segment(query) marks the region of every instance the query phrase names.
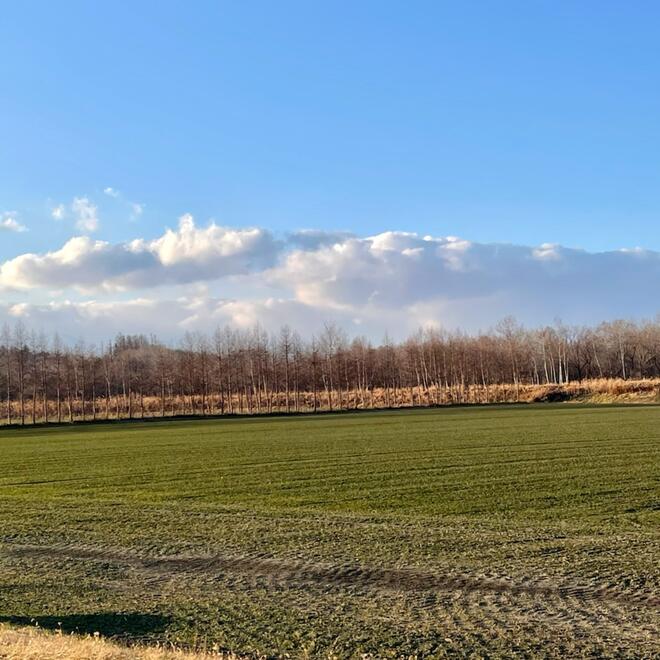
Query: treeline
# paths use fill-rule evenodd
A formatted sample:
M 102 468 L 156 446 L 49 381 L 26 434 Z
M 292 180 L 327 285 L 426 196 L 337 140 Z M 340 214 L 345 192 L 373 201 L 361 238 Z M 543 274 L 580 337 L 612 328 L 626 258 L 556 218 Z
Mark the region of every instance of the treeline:
M 378 346 L 361 337 L 351 339 L 335 325 L 327 325 L 319 335 L 306 340 L 287 326 L 272 335 L 257 327 L 247 331 L 222 327 L 211 336 L 188 332 L 176 346 L 164 344 L 154 337 L 118 335 L 111 343 L 95 346 L 82 342 L 66 346 L 59 338 L 29 331 L 21 323 L 3 328 L 0 338 L 0 408 L 5 424 L 164 416 L 300 412 L 519 400 L 521 386 L 569 383 L 594 378 L 642 379 L 660 377 L 660 321 L 636 323 L 619 320 L 594 327 L 570 327 L 562 325 L 527 330 L 508 317 L 491 332 L 474 335 L 425 329 L 397 344 L 386 337 Z

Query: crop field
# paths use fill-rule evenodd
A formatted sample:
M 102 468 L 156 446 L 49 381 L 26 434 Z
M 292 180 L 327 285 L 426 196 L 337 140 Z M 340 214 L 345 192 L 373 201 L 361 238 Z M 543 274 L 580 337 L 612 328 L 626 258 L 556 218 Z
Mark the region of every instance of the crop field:
M 184 647 L 235 652 L 243 656 L 292 657 L 652 657 L 660 654 L 660 406 L 541 405 L 436 409 L 296 417 L 190 420 L 7 429 L 0 431 L 0 622 L 113 636 L 127 642 L 173 642 Z

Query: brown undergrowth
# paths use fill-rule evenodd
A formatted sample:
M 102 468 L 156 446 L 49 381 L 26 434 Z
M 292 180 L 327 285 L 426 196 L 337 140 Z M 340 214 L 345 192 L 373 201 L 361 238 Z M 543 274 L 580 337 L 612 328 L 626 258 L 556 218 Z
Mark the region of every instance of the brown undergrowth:
M 143 397 L 133 401 L 130 408 L 121 397 L 113 397 L 107 402 L 102 398 L 86 402 L 84 416 L 80 402 L 74 402 L 70 412 L 63 403 L 58 417 L 55 402 L 48 401 L 49 422 L 64 422 L 127 419 L 152 419 L 162 417 L 218 415 L 228 414 L 243 415 L 325 412 L 329 411 L 382 409 L 455 405 L 477 405 L 521 403 L 568 402 L 598 404 L 640 403 L 660 403 L 660 379 L 615 379 L 601 378 L 558 384 L 537 384 L 451 385 L 436 387 L 379 388 L 360 390 L 342 390 L 290 393 L 288 407 L 285 393 L 263 393 L 259 396 L 234 396 L 230 405 L 228 399 L 216 395 L 168 398 L 164 407 L 159 397 Z M 12 401 L 11 419 L 13 424 L 21 423 L 20 404 Z M 24 424 L 32 423 L 32 408 L 29 400 L 24 402 Z M 43 402 L 38 400 L 35 418 L 36 423 L 44 423 Z M 9 418 L 5 409 L 0 417 L 0 425 L 6 424 Z

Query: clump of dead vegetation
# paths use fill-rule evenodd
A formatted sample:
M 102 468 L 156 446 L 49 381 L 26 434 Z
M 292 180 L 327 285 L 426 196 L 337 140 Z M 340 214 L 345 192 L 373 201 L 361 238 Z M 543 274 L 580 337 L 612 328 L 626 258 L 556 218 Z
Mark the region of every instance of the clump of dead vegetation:
M 36 626 L 16 628 L 0 624 L 0 659 L 5 660 L 209 660 L 221 658 L 225 660 L 238 660 L 239 656 L 218 651 L 193 652 L 171 646 L 147 646 L 143 645 L 123 646 L 96 634 L 83 636 L 64 633 L 60 631 L 51 632 L 43 630 Z
M 627 380 L 603 378 L 572 382 L 560 385 L 552 385 L 532 386 L 526 389 L 524 401 L 534 402 L 555 401 L 569 401 L 593 403 L 645 403 L 660 402 L 660 379 Z

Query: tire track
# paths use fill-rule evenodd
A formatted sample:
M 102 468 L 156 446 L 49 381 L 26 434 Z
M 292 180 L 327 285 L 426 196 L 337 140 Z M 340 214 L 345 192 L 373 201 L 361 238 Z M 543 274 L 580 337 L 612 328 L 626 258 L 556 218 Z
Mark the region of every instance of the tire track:
M 9 545 L 4 551 L 15 558 L 105 562 L 121 564 L 147 574 L 151 583 L 179 576 L 217 577 L 226 574 L 237 574 L 273 580 L 292 586 L 303 584 L 345 588 L 380 589 L 402 592 L 458 592 L 465 594 L 524 596 L 569 602 L 632 606 L 660 610 L 660 595 L 639 590 L 618 591 L 611 583 L 605 585 L 582 585 L 525 579 L 517 581 L 510 578 L 501 578 L 465 573 L 440 573 L 410 568 L 396 568 L 374 567 L 351 564 L 337 565 L 272 558 L 265 555 L 227 556 L 183 556 L 143 557 L 136 554 L 92 547 L 68 546 Z M 427 595 L 428 602 L 435 602 Z

